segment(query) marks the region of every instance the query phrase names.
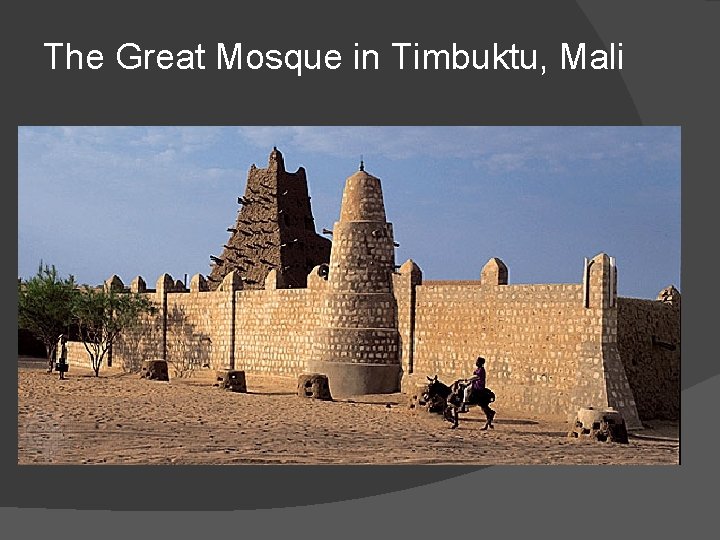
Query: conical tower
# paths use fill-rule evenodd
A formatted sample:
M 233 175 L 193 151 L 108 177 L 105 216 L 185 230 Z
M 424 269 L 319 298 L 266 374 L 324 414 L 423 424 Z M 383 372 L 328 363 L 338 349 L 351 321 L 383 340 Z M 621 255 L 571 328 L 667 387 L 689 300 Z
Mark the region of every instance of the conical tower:
M 210 289 L 216 289 L 226 275 L 233 271 L 242 276 L 245 289 L 262 289 L 269 270 L 276 269 L 278 277 L 278 288 L 306 288 L 308 273 L 316 266 L 329 260 L 331 242 L 317 234 L 311 208 L 305 170 L 301 167 L 293 174 L 285 170 L 283 155 L 274 147 L 270 155 L 267 169 L 259 169 L 253 164 L 249 171 L 244 196 L 237 198 L 240 206 L 235 224 L 227 230 L 232 234 L 219 257 L 212 256 L 212 269 L 208 279 Z
M 400 368 L 399 355 L 399 334 L 397 328 L 397 308 L 392 288 L 392 278 L 395 262 L 392 223 L 387 223 L 380 180 L 364 171 L 361 163 L 361 169 L 346 180 L 339 221 L 335 222 L 327 285 L 322 304 L 321 321 L 314 337 L 312 358 L 307 362 L 309 371 L 327 374 L 332 395 L 355 395 L 375 393 L 390 393 L 399 391 Z

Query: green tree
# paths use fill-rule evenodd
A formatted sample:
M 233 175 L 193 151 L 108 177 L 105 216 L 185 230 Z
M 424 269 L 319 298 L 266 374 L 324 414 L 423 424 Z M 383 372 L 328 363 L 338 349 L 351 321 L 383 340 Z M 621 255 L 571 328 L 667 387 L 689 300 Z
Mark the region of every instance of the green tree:
M 65 279 L 60 278 L 55 266 L 44 265 L 41 261 L 36 275 L 26 281 L 18 280 L 18 322 L 19 326 L 32 332 L 45 346 L 47 357 L 51 363 L 60 333 L 67 333 L 68 328 L 72 321 L 72 310 L 73 298 L 76 292 L 76 284 L 72 275 Z
M 149 299 L 137 293 L 119 292 L 110 288 L 93 288 L 84 286 L 80 294 L 76 295 L 73 307 L 73 314 L 80 327 L 80 336 L 90 358 L 91 365 L 97 377 L 104 358 L 119 334 L 135 325 L 143 314 L 154 314 L 158 310 Z

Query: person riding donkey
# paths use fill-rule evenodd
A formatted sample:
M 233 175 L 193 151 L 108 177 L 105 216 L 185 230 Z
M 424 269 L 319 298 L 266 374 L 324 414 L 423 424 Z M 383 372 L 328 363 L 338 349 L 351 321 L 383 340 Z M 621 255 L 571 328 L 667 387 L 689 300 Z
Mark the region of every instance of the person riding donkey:
M 487 419 L 487 424 L 483 429 L 487 429 L 487 427 L 493 428 L 492 422 L 496 412 L 490 408 L 489 404 L 492 400 L 489 390 L 486 387 L 486 372 L 484 366 L 486 360 L 482 357 L 478 357 L 475 362 L 476 367 L 471 378 L 463 380 L 464 384 L 463 398 L 459 412 L 468 412 L 469 406 L 475 404 L 479 405 L 485 414 Z

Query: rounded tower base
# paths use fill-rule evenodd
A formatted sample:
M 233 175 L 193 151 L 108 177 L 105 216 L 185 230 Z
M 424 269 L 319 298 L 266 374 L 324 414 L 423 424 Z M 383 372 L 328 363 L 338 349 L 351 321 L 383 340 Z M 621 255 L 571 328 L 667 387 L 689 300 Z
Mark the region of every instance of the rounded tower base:
M 399 364 L 376 364 L 340 362 L 310 361 L 307 366 L 308 371 L 327 375 L 331 394 L 335 396 L 344 396 L 370 394 L 384 394 L 400 392 L 400 383 L 401 369 Z

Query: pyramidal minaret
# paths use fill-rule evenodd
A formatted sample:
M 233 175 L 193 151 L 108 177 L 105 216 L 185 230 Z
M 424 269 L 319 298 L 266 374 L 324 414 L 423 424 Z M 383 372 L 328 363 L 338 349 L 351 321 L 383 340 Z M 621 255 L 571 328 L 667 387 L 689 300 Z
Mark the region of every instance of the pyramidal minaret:
M 242 277 L 244 289 L 263 289 L 269 272 L 274 269 L 280 278 L 278 288 L 306 288 L 308 274 L 314 266 L 328 262 L 331 242 L 317 234 L 311 208 L 305 169 L 301 167 L 294 173 L 286 171 L 282 153 L 275 146 L 270 154 L 267 168 L 258 168 L 253 164 L 249 171 L 244 196 L 237 199 L 240 206 L 235 224 L 226 230 L 232 234 L 223 249 L 220 257 L 211 256 L 213 263 L 208 280 L 211 291 L 217 289 L 227 274 L 234 270 Z
M 340 219 L 334 225 L 327 284 L 322 302 L 320 324 L 315 334 L 312 355 L 308 362 L 309 371 L 327 374 L 332 395 L 353 395 L 397 392 L 400 386 L 399 335 L 397 327 L 397 307 L 392 288 L 392 276 L 395 265 L 393 230 L 392 224 L 387 222 L 380 179 L 368 174 L 361 161 L 360 170 L 346 180 L 341 206 Z

